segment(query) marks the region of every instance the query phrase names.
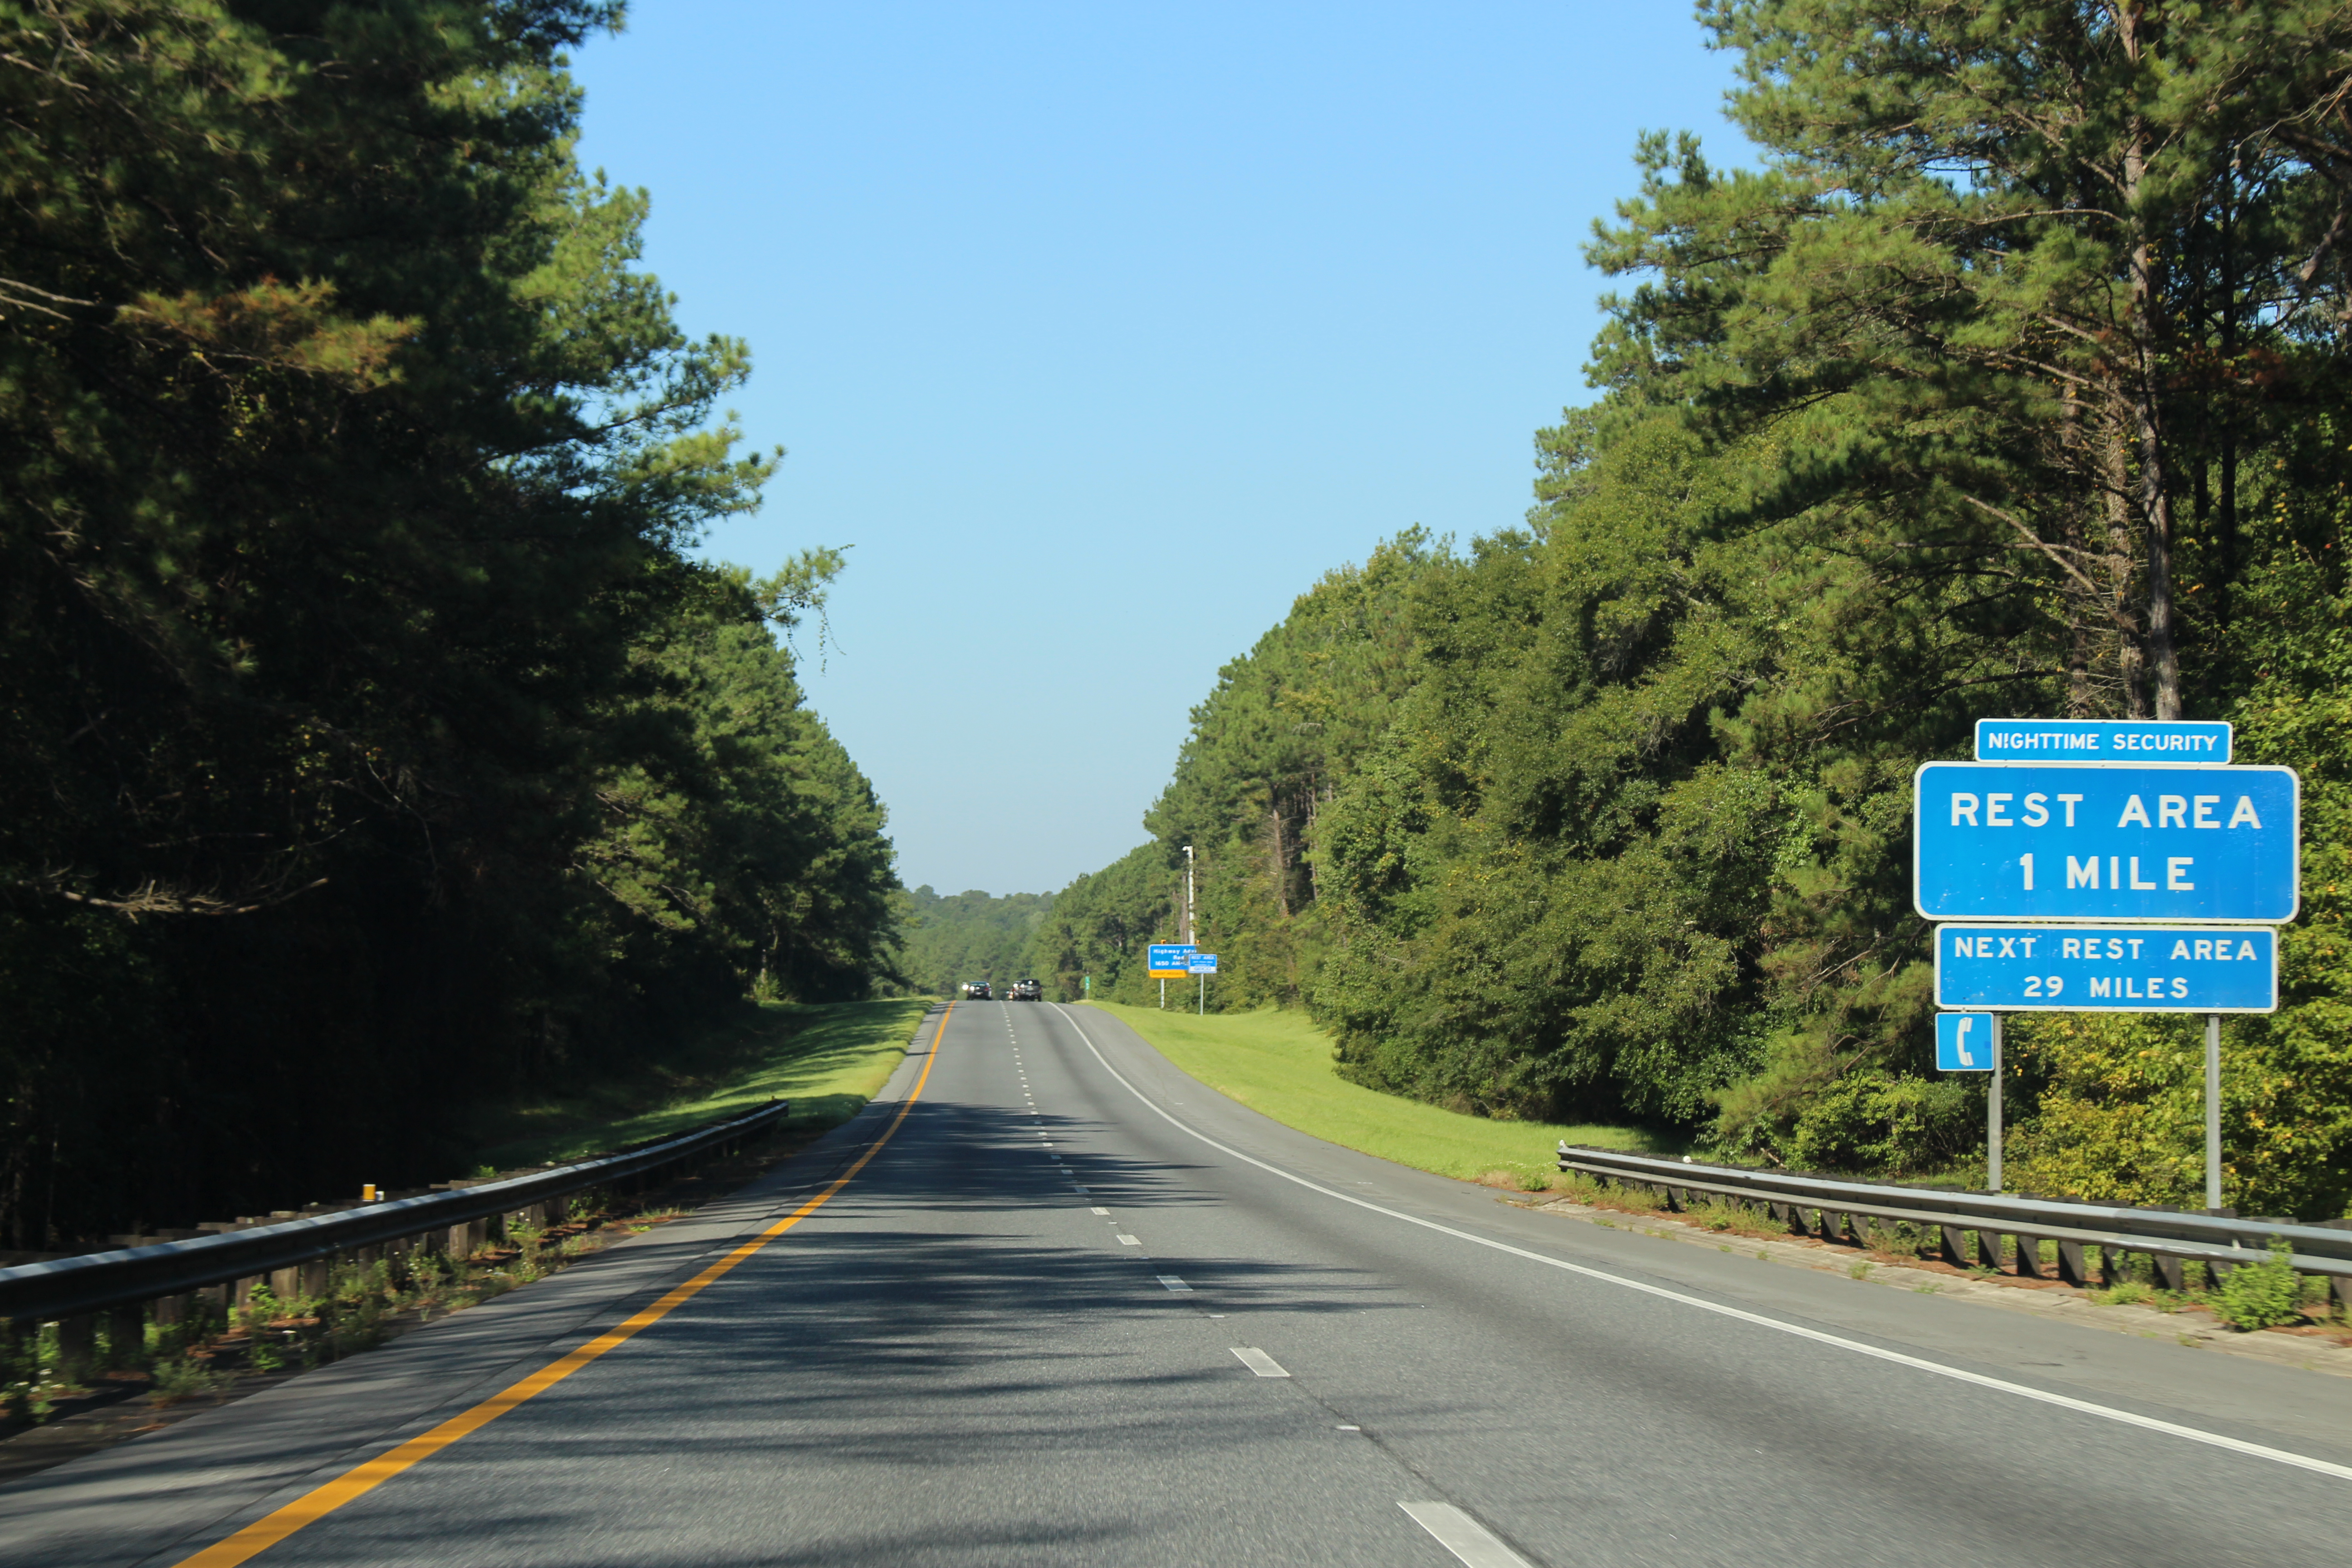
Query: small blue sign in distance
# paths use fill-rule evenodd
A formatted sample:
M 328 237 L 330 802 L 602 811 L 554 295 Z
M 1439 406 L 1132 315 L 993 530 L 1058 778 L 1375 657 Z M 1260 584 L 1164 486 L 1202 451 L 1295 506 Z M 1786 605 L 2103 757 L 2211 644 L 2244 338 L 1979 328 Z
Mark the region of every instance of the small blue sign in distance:
M 1990 1071 L 1992 1068 L 1992 1016 L 1986 1013 L 1938 1013 L 1937 1019 L 1937 1064 L 1939 1071 Z
M 2299 907 L 2299 783 L 2292 769 L 2263 766 L 2147 766 L 1930 763 L 1916 774 L 1914 858 L 1915 908 L 1929 921 L 2103 922 L 2146 921 L 2279 924 L 2293 920 Z
M 1941 925 L 1936 931 L 1936 997 L 1938 1007 L 2023 1011 L 2096 1011 L 2186 1013 L 2269 1013 L 2277 1007 L 2277 943 L 2274 931 L 2261 927 L 2111 924 L 2082 927 Z
M 1195 944 L 1157 943 L 1147 945 L 1147 974 L 1155 977 L 1173 977 L 1188 973 L 1188 961 L 1198 949 Z
M 2226 763 L 2231 761 L 2233 730 L 2228 722 L 2202 721 L 1997 720 L 1979 718 L 1975 728 L 1975 755 L 1979 762 L 2042 762 L 2150 763 Z
M 1215 974 L 1218 971 L 1218 955 L 1213 953 L 1202 953 L 1195 952 L 1189 961 L 1188 969 L 1192 974 Z

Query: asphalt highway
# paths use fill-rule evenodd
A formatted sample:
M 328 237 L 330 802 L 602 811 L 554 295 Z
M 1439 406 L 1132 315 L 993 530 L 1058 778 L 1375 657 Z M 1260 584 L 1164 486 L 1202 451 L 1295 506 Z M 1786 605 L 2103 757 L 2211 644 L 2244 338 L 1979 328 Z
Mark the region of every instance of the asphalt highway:
M 703 1215 L 372 1353 L 0 1490 L 0 1564 L 2118 1564 L 2273 1563 L 2325 1556 L 2352 1520 L 2352 1384 L 1887 1288 L 1514 1208 L 1486 1190 L 1415 1173 L 1287 1131 L 1202 1088 L 1103 1013 L 992 1001 L 936 1016 L 884 1096 L 825 1143 Z

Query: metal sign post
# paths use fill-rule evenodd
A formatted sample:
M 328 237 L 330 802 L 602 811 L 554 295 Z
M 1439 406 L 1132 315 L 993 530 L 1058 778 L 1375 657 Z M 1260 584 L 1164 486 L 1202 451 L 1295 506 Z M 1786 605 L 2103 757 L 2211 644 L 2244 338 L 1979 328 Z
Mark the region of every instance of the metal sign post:
M 1200 993 L 1199 1006 L 1200 1016 L 1205 1016 L 1205 985 L 1207 977 L 1218 971 L 1218 954 L 1194 952 L 1188 963 L 1189 972 L 1199 977 Z
M 2221 1208 L 2221 1173 L 2220 1042 L 2221 1015 L 2214 1013 L 2207 1016 L 2205 1063 L 2205 1174 L 2206 1205 L 2210 1211 Z
M 2001 1016 L 1999 1013 L 1970 1012 L 1939 1013 L 1937 1021 L 1938 1070 L 1990 1073 L 1988 1098 L 1988 1187 L 1997 1193 L 2002 1188 L 2002 1116 Z
M 1990 1015 L 1990 1045 L 1991 1068 L 1988 1100 L 1988 1187 L 1996 1194 L 2003 1189 L 2003 1110 L 2002 1016 L 1997 1013 Z

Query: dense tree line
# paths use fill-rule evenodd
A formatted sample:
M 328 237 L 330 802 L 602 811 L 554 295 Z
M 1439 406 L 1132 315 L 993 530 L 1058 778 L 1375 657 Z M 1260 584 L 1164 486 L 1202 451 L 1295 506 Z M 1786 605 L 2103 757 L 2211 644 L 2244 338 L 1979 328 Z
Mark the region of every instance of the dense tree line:
M 772 577 L 699 563 L 687 552 L 711 521 L 754 506 L 772 464 L 712 410 L 749 370 L 743 344 L 682 336 L 666 294 L 635 265 L 646 198 L 583 174 L 572 154 L 580 102 L 561 53 L 618 16 L 597 0 L 0 0 L 0 1245 L 35 1248 L 139 1223 L 170 1224 L 450 1173 L 454 1118 L 470 1100 L 593 1070 L 760 994 L 815 999 L 859 995 L 890 962 L 892 855 L 870 787 L 803 700 L 777 632 L 817 606 L 840 557 L 813 551 Z
M 1927 934 L 1908 900 L 1910 775 L 1923 759 L 1966 756 L 1979 715 L 2232 719 L 2243 760 L 2293 763 L 2305 778 L 2305 915 L 2285 938 L 2285 1009 L 2226 1028 L 2229 1199 L 2262 1212 L 2339 1213 L 2352 1194 L 2352 973 L 2341 889 L 2352 788 L 2347 546 L 2351 400 L 2352 6 L 2280 0 L 2200 5 L 1707 0 L 1701 21 L 1741 62 L 1732 114 L 1760 152 L 1753 170 L 1715 167 L 1691 136 L 1645 136 L 1637 190 L 1595 234 L 1590 258 L 1630 286 L 1611 297 L 1589 374 L 1601 396 L 1538 437 L 1537 503 L 1525 522 L 1452 551 L 1408 535 L 1311 592 L 1203 703 L 1129 882 L 1157 888 L 1181 841 L 1203 853 L 1202 941 L 1225 953 L 1224 1003 L 1302 1002 L 1335 1027 L 1343 1071 L 1367 1083 L 1493 1116 L 1632 1116 L 1693 1129 L 1727 1153 L 1810 1165 L 1903 1172 L 1952 1166 L 1981 1142 L 1981 1089 L 1932 1074 Z M 2042 1190 L 2192 1203 L 2200 1173 L 2196 1022 L 2054 1015 L 2011 1031 L 2021 1180 Z M 1125 914 L 1165 927 L 1164 909 L 1130 898 Z
M 1029 973 L 1021 967 L 1033 935 L 1053 908 L 1053 895 L 1014 893 L 995 898 L 980 889 L 943 896 L 926 884 L 914 889 L 906 901 L 900 937 L 899 971 L 917 994 L 954 997 L 963 984 L 984 980 L 1000 989 Z

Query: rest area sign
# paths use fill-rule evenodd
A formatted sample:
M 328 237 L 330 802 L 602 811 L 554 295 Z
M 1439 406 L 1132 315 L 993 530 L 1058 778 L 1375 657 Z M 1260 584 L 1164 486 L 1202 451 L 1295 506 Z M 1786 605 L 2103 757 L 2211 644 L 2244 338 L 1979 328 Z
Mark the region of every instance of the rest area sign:
M 2293 921 L 2298 910 L 2299 784 L 2294 771 L 2284 767 L 2179 764 L 1929 763 L 1916 773 L 1915 906 L 1929 921 L 2028 921 L 2039 922 L 2178 921 L 2276 924 Z
M 2267 927 L 2235 925 L 2109 925 L 1943 926 L 1936 930 L 1936 997 L 1938 1007 L 1984 1010 L 2200 1013 L 2268 1013 L 2277 1008 L 2277 945 L 2275 932 Z

